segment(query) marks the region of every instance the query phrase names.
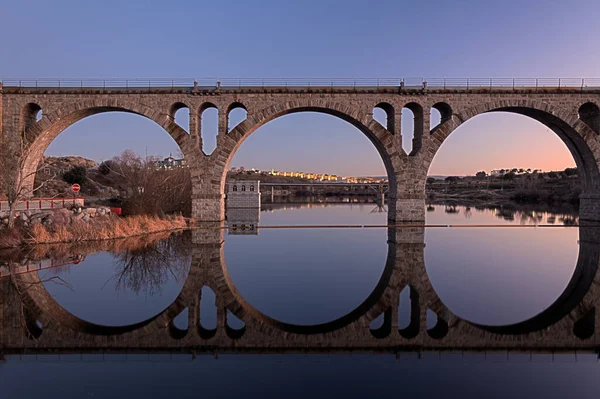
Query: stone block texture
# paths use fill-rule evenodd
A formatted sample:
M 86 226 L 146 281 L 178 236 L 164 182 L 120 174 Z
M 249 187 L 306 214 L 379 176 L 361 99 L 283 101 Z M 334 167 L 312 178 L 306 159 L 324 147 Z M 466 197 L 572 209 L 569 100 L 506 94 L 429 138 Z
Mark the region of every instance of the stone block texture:
M 582 198 L 591 198 L 600 194 L 600 141 L 598 134 L 600 91 L 567 89 L 468 90 L 410 90 L 397 87 L 363 88 L 287 88 L 283 87 L 222 89 L 179 88 L 135 89 L 57 88 L 13 88 L 3 87 L 0 99 L 1 145 L 11 145 L 24 141 L 29 149 L 23 172 L 27 176 L 35 170 L 46 148 L 60 133 L 77 121 L 98 113 L 117 111 L 134 113 L 158 123 L 178 144 L 191 167 L 193 187 L 192 200 L 194 218 L 199 222 L 217 223 L 225 219 L 225 176 L 235 152 L 247 137 L 269 121 L 288 114 L 307 111 L 329 114 L 344 120 L 356 127 L 369 138 L 382 158 L 390 181 L 389 221 L 424 221 L 425 183 L 430 164 L 444 142 L 461 124 L 480 114 L 497 111 L 518 113 L 532 118 L 547 126 L 564 141 L 574 158 L 580 172 L 583 189 Z M 208 108 L 216 108 L 220 114 L 216 149 L 208 155 L 202 149 L 201 112 Z M 402 147 L 401 110 L 407 106 L 416 117 L 412 149 L 408 154 Z M 247 118 L 232 129 L 228 129 L 229 112 L 236 108 L 246 108 Z M 189 132 L 175 122 L 174 112 L 184 106 L 190 110 Z M 600 209 L 586 199 L 582 211 L 587 219 L 600 221 Z M 372 118 L 375 106 L 384 109 L 389 122 L 384 126 Z M 433 108 L 440 112 L 442 123 L 430 127 L 430 115 Z M 35 115 L 41 109 L 43 118 L 37 122 Z

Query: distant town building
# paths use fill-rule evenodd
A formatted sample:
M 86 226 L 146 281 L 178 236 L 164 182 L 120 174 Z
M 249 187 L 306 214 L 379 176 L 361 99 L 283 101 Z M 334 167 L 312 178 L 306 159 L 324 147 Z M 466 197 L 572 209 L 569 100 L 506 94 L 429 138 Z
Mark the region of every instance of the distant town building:
M 169 169 L 185 167 L 187 162 L 183 159 L 177 159 L 170 155 L 170 156 L 160 161 L 155 161 L 155 165 L 157 169 Z

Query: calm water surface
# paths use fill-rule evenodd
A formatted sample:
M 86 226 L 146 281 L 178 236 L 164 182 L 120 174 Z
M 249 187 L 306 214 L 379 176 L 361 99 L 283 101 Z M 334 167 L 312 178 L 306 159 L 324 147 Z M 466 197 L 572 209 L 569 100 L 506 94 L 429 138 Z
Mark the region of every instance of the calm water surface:
M 128 358 L 87 355 L 88 360 L 10 355 L 0 369 L 0 388 L 13 397 L 32 397 L 48 392 L 100 397 L 124 397 L 156 395 L 250 396 L 264 391 L 266 396 L 329 397 L 336 391 L 355 398 L 394 392 L 429 395 L 461 391 L 464 396 L 513 397 L 593 397 L 600 392 L 600 371 L 595 355 L 560 355 L 552 361 L 539 355 L 539 362 L 509 361 L 501 357 L 426 356 L 419 360 L 411 354 L 397 359 L 392 355 L 221 355 L 218 360 L 204 355 L 192 361 L 189 355 L 132 355 Z M 427 211 L 427 225 L 460 225 L 464 227 L 429 227 L 424 229 L 422 258 L 427 277 L 443 304 L 459 318 L 481 325 L 504 326 L 529 320 L 550 307 L 566 289 L 575 272 L 579 254 L 579 227 L 567 227 L 578 220 L 572 215 L 505 209 L 480 209 L 460 207 L 430 206 Z M 246 305 L 260 316 L 295 327 L 326 325 L 352 313 L 374 293 L 389 269 L 390 242 L 398 238 L 384 227 L 332 228 L 309 227 L 300 229 L 258 228 L 258 234 L 225 234 L 222 257 L 225 278 Z M 141 323 L 158 315 L 171 306 L 182 291 L 193 267 L 191 250 L 200 250 L 184 237 L 177 239 L 186 244 L 160 243 L 151 251 L 103 252 L 88 254 L 82 263 L 37 271 L 39 279 L 52 299 L 75 318 L 100 326 L 117 327 Z M 271 205 L 260 213 L 260 226 L 302 225 L 307 226 L 329 225 L 366 226 L 386 224 L 387 214 L 372 204 L 327 204 L 293 205 Z M 214 292 L 206 285 L 202 290 L 199 321 L 207 331 L 218 326 Z M 409 325 L 411 318 L 409 287 L 400 293 L 398 323 L 399 329 Z M 183 331 L 191 318 L 186 308 L 175 320 L 174 325 Z M 242 328 L 244 323 L 228 312 L 227 323 L 234 328 Z M 409 267 L 416 259 L 399 259 L 396 268 Z M 426 319 L 429 329 L 436 324 L 435 312 Z M 372 329 L 383 325 L 383 315 L 372 322 Z M 482 224 L 516 227 L 467 227 Z M 22 384 L 33 375 L 37 384 Z M 525 227 L 550 224 L 556 227 Z

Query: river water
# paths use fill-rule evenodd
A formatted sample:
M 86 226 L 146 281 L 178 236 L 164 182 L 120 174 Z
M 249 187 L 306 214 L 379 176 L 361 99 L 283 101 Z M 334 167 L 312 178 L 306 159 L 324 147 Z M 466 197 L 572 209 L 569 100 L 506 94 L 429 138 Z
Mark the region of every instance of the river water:
M 4 397 L 201 397 L 309 397 L 372 397 L 378 395 L 494 397 L 597 397 L 600 393 L 595 324 L 565 320 L 588 311 L 598 259 L 595 227 L 579 227 L 576 215 L 525 210 L 428 205 L 426 227 L 386 228 L 386 210 L 373 204 L 314 204 L 269 205 L 260 214 L 260 225 L 251 229 L 186 233 L 102 247 L 49 247 L 23 254 L 4 255 L 2 286 L 2 350 L 4 361 L 0 366 L 0 391 Z

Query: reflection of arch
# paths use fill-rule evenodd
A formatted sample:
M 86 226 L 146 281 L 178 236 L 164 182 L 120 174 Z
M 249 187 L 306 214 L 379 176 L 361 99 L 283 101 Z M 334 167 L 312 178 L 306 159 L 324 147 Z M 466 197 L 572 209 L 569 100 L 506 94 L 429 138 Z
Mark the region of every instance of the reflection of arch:
M 245 345 L 254 346 L 261 343 L 256 339 L 266 339 L 265 345 L 282 340 L 296 346 L 328 339 L 329 345 L 339 339 L 346 344 L 360 342 L 370 344 L 373 337 L 383 340 L 386 347 L 427 345 L 436 342 L 446 348 L 465 345 L 465 338 L 473 339 L 477 346 L 488 342 L 492 345 L 506 343 L 505 334 L 525 334 L 535 331 L 567 331 L 575 339 L 587 339 L 593 329 L 594 308 L 598 299 L 592 281 L 597 277 L 597 268 L 600 257 L 600 246 L 595 237 L 600 237 L 600 228 L 581 227 L 580 231 L 581 247 L 576 271 L 567 288 L 554 304 L 535 317 L 514 325 L 493 327 L 477 325 L 457 318 L 442 304 L 428 281 L 423 260 L 423 228 L 420 233 L 406 229 L 389 230 L 386 266 L 380 280 L 371 294 L 354 310 L 338 319 L 318 325 L 302 326 L 283 323 L 268 317 L 246 303 L 236 290 L 229 277 L 223 257 L 222 235 L 204 242 L 205 233 L 195 245 L 192 269 L 177 299 L 157 316 L 134 325 L 115 327 L 99 326 L 77 318 L 58 305 L 39 282 L 36 273 L 13 276 L 13 281 L 20 292 L 26 310 L 25 321 L 30 336 L 44 338 L 46 329 L 76 337 L 74 342 L 102 342 L 106 345 L 111 341 L 93 341 L 94 337 L 132 333 L 140 335 L 123 335 L 132 338 L 149 336 L 153 345 L 161 344 L 161 339 L 185 340 L 186 344 L 193 344 L 195 339 L 214 340 L 215 345 L 236 345 L 222 339 L 242 339 L 249 333 L 253 334 L 248 341 L 239 341 Z M 394 312 L 400 291 L 408 283 L 419 294 L 413 305 L 420 312 L 410 312 L 417 322 L 414 328 L 418 331 L 402 331 L 391 333 L 399 320 Z M 198 293 L 201 286 L 208 286 L 215 292 L 217 305 L 217 329 L 203 331 L 198 321 Z M 438 322 L 435 327 L 425 330 L 421 315 L 429 308 L 437 315 Z M 173 320 L 189 307 L 189 322 L 186 330 L 176 328 Z M 240 329 L 229 328 L 227 324 L 227 310 L 246 325 Z M 374 330 L 369 329 L 370 323 L 382 314 L 384 318 L 383 326 Z M 537 342 L 538 336 L 524 335 L 528 342 Z M 324 334 L 311 341 L 302 336 Z M 43 331 L 37 322 L 42 321 Z
M 343 316 L 335 320 L 329 322 L 316 325 L 297 325 L 279 321 L 264 314 L 255 308 L 246 301 L 237 290 L 228 272 L 225 259 L 221 259 L 222 272 L 228 289 L 227 293 L 230 297 L 224 301 L 230 304 L 229 310 L 237 317 L 242 320 L 247 321 L 245 315 L 249 315 L 254 319 L 259 321 L 273 328 L 287 332 L 297 334 L 321 334 L 330 332 L 341 329 L 357 321 L 362 317 L 367 316 L 372 319 L 378 316 L 381 312 L 376 306 L 380 301 L 385 292 L 389 289 L 389 283 L 395 268 L 397 259 L 396 254 L 396 245 L 392 237 L 388 242 L 388 254 L 385 267 L 381 277 L 371 294 L 355 309 Z M 388 313 L 387 317 L 388 323 L 384 323 L 384 328 L 389 322 L 390 314 Z M 390 235 L 394 234 L 396 230 L 390 229 Z M 378 334 L 383 338 L 383 330 Z
M 473 107 L 459 113 L 455 113 L 445 122 L 440 124 L 432 133 L 431 150 L 426 161 L 430 165 L 434 155 L 447 137 L 466 121 L 478 115 L 491 112 L 509 112 L 527 116 L 543 124 L 557 134 L 565 144 L 571 153 L 576 163 L 581 180 L 584 194 L 588 192 L 600 192 L 600 173 L 595 156 L 588 144 L 589 137 L 596 136 L 592 129 L 584 123 L 576 119 L 570 114 L 540 101 L 502 100 Z
M 600 237 L 600 227 L 581 227 L 579 231 L 580 235 L 580 245 L 578 259 L 574 273 L 564 291 L 553 303 L 540 313 L 526 320 L 511 325 L 489 326 L 470 322 L 452 314 L 434 292 L 434 298 L 429 298 L 429 306 L 438 316 L 438 325 L 429 333 L 432 338 L 438 339 L 438 333 L 447 333 L 448 329 L 453 329 L 448 325 L 454 325 L 455 333 L 468 335 L 477 330 L 480 336 L 482 331 L 490 334 L 505 335 L 527 334 L 533 332 L 540 331 L 565 322 L 572 318 L 583 317 L 589 310 L 590 304 L 585 304 L 594 300 L 586 301 L 586 296 L 590 294 L 592 284 L 597 277 L 600 258 L 600 244 L 596 237 Z M 443 322 L 439 323 L 441 315 Z
M 38 314 L 41 317 L 48 317 L 52 320 L 74 330 L 88 334 L 101 336 L 116 335 L 132 332 L 143 328 L 150 325 L 155 321 L 166 326 L 180 313 L 186 308 L 180 295 L 173 304 L 161 311 L 155 316 L 139 323 L 125 326 L 104 326 L 86 321 L 70 313 L 59 304 L 53 298 L 44 287 L 37 273 L 25 273 L 14 278 L 14 282 L 22 293 L 21 296 L 22 301 L 31 313 L 30 317 L 33 321 Z
M 599 227 L 583 227 L 579 229 L 580 237 L 579 255 L 574 273 L 566 288 L 556 301 L 539 314 L 527 320 L 512 325 L 498 326 L 484 326 L 473 323 L 473 325 L 488 331 L 501 334 L 523 334 L 543 329 L 557 323 L 579 305 L 587 294 L 598 271 L 598 264 L 600 260 L 600 247 L 596 238 L 600 232 Z

